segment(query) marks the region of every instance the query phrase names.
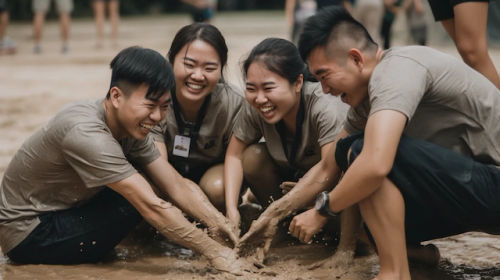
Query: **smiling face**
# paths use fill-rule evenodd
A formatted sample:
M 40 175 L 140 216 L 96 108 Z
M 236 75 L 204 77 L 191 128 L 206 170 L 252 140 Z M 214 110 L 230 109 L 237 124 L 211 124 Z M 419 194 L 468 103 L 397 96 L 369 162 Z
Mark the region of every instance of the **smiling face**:
M 213 46 L 202 40 L 197 39 L 185 45 L 175 56 L 173 65 L 176 85 L 176 95 L 179 100 L 197 103 L 203 101 L 205 97 L 213 91 L 221 76 L 221 62 L 218 54 Z
M 295 83 L 290 84 L 288 80 L 281 76 L 271 71 L 261 62 L 256 61 L 251 63 L 247 70 L 246 79 L 247 77 L 245 95 L 247 100 L 260 114 L 267 123 L 271 124 L 275 124 L 283 119 L 287 122 L 295 122 L 295 118 L 298 110 L 300 98 L 300 92 L 302 85 L 302 75 Z
M 147 85 L 143 84 L 130 91 L 129 95 L 124 95 L 122 90 L 117 87 L 113 87 L 110 92 L 111 101 L 115 110 L 115 125 L 113 133 L 117 139 L 125 137 L 132 137 L 140 140 L 145 139 L 150 130 L 156 125 L 165 117 L 168 104 L 170 100 L 170 93 L 167 93 L 161 96 L 158 100 L 154 101 L 146 98 L 146 94 L 148 89 Z
M 357 61 L 355 56 L 349 55 L 342 64 L 338 63 L 338 59 L 332 58 L 327 58 L 324 47 L 316 47 L 311 52 L 307 61 L 311 72 L 321 83 L 324 93 L 326 93 L 341 97 L 342 101 L 353 107 L 359 106 L 368 95 L 367 86 L 368 88 L 368 80 L 365 79 L 362 74 L 362 65 Z

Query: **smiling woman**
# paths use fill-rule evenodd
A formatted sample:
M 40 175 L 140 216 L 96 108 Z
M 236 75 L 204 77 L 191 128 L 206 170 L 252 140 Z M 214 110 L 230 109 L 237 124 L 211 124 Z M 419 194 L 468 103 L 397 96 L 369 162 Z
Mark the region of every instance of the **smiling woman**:
M 243 176 L 264 209 L 272 203 L 277 203 L 270 209 L 279 210 L 273 212 L 266 211 L 262 216 L 280 219 L 285 215 L 299 209 L 313 200 L 317 193 L 329 185 L 331 166 L 327 163 L 334 158 L 330 154 L 336 136 L 342 126 L 348 107 L 332 96 L 323 93 L 319 84 L 305 81 L 306 69 L 297 49 L 292 43 L 283 39 L 269 38 L 256 45 L 242 66 L 246 82 L 245 96 L 247 101 L 239 116 L 226 155 L 225 166 L 226 206 L 228 210 L 228 216 L 233 223 L 237 224 L 240 218 L 237 207 L 238 197 Z M 279 186 L 284 181 L 296 182 L 303 177 L 308 179 L 299 181 L 289 194 L 285 200 L 281 200 L 283 193 Z M 265 143 L 257 143 L 261 137 L 265 138 Z M 321 183 L 308 181 L 313 178 Z M 293 203 L 281 203 L 287 201 Z
M 243 95 L 235 87 L 224 82 L 222 75 L 223 69 L 226 64 L 228 50 L 224 38 L 218 29 L 210 24 L 202 23 L 195 23 L 181 28 L 175 36 L 168 54 L 168 58 L 173 65 L 176 85 L 165 119 L 153 130 L 156 142 L 163 154 L 182 176 L 197 183 L 210 200 L 222 212 L 224 208 L 224 189 L 222 183 L 222 163 L 236 117 L 244 100 Z

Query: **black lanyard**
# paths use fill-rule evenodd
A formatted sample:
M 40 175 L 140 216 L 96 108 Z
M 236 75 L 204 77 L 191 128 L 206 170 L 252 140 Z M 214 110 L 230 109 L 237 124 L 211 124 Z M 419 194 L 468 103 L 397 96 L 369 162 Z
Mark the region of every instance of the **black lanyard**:
M 281 120 L 276 124 L 276 128 L 280 136 L 285 155 L 291 166 L 294 167 L 295 165 L 294 163 L 296 156 L 297 151 L 301 143 L 302 133 L 302 125 L 304 121 L 305 115 L 305 111 L 303 99 L 302 95 L 301 95 L 299 107 L 296 118 L 296 127 L 294 141 L 293 141 L 291 153 L 288 152 L 288 147 L 286 139 L 286 127 L 284 121 L 285 120 Z
M 199 134 L 199 131 L 203 122 L 210 99 L 211 95 L 209 94 L 205 99 L 203 104 L 198 113 L 197 119 L 193 129 L 186 129 L 186 125 L 182 119 L 179 104 L 176 97 L 175 92 L 172 96 L 173 109 L 176 121 L 178 130 L 181 135 L 186 136 L 191 138 L 191 143 L 195 142 Z

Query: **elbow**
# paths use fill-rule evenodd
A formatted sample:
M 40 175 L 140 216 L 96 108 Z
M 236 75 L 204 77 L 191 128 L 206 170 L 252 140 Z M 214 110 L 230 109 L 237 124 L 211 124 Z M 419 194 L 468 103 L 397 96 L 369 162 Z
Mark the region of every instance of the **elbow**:
M 374 162 L 371 167 L 372 172 L 371 173 L 378 179 L 382 179 L 388 176 L 388 175 L 392 169 L 392 164 L 388 163 L 380 162 Z

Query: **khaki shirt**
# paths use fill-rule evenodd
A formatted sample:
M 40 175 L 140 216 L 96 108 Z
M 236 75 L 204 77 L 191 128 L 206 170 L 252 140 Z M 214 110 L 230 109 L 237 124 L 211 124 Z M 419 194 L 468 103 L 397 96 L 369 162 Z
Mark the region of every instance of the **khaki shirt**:
M 11 161 L 5 172 L 0 191 L 0 245 L 5 254 L 26 238 L 33 229 L 40 223 L 38 216 L 43 213 L 71 208 L 80 205 L 100 191 L 105 185 L 122 180 L 137 172 L 133 166 L 144 166 L 158 158 L 160 155 L 151 137 L 147 137 L 144 141 L 125 139 L 119 142 L 113 137 L 105 121 L 105 112 L 102 104 L 103 99 L 70 104 L 24 142 Z
M 210 100 L 197 137 L 195 143 L 191 143 L 188 158 L 187 160 L 191 169 L 206 168 L 224 161 L 225 154 L 227 147 L 237 115 L 240 110 L 241 106 L 245 101 L 242 92 L 232 85 L 219 83 L 210 95 Z M 180 134 L 175 117 L 172 101 L 168 106 L 166 118 L 152 130 L 152 135 L 156 141 L 165 142 L 167 149 L 169 162 L 173 163 L 180 158 L 173 155 L 174 140 L 176 135 Z
M 340 99 L 330 95 L 324 94 L 319 83 L 315 83 L 305 82 L 302 92 L 305 112 L 302 127 L 301 141 L 296 153 L 294 162 L 290 163 L 286 157 L 280 135 L 275 125 L 266 123 L 258 111 L 246 102 L 244 108 L 240 114 L 234 130 L 234 135 L 239 139 L 248 145 L 254 143 L 258 142 L 261 137 L 264 137 L 267 148 L 271 156 L 278 166 L 288 169 L 298 170 L 301 175 L 305 173 L 321 159 L 321 147 L 326 144 L 332 142 L 343 127 L 348 107 L 346 104 L 342 103 Z
M 424 139 L 453 150 L 487 164 L 500 165 L 500 92 L 490 81 L 458 59 L 427 47 L 417 46 L 391 48 L 386 51 L 375 68 L 369 83 L 368 92 L 369 98 L 357 108 L 349 110 L 345 129 L 350 133 L 364 130 L 368 116 L 380 110 L 394 110 L 403 113 L 408 119 L 404 132 L 407 136 Z

